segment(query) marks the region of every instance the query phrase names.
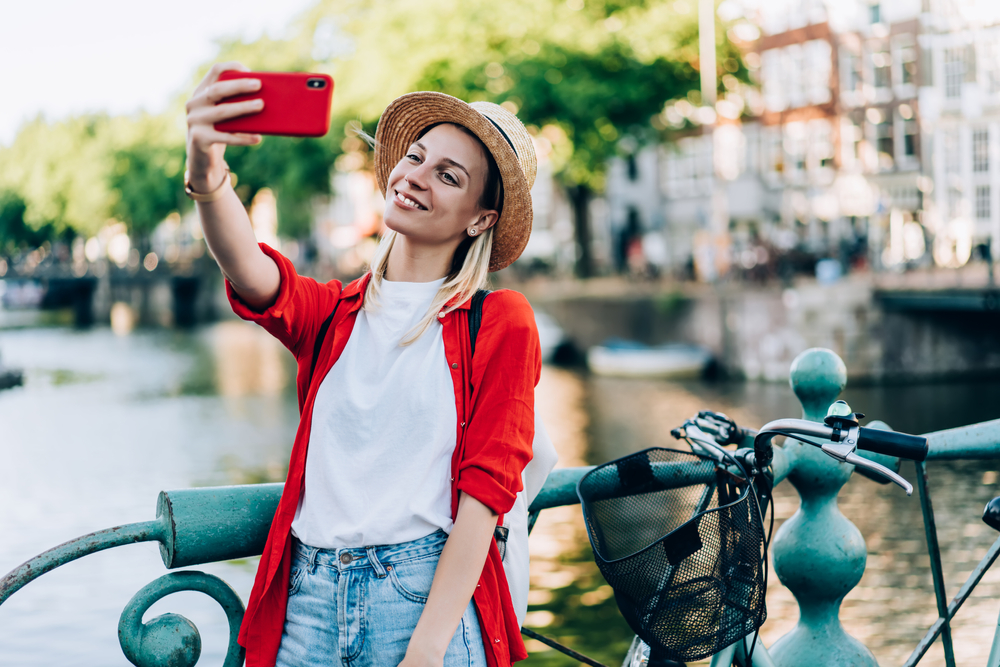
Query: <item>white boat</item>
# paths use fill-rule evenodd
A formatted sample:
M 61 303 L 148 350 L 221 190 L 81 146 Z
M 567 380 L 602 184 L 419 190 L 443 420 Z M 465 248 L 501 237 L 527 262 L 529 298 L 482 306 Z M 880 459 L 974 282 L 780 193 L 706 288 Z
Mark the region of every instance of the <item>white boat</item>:
M 668 344 L 652 346 L 626 341 L 608 341 L 603 345 L 590 348 L 587 354 L 587 360 L 590 371 L 597 375 L 621 377 L 648 378 L 685 379 L 700 377 L 711 360 L 711 353 L 706 349 L 698 346 L 686 344 Z

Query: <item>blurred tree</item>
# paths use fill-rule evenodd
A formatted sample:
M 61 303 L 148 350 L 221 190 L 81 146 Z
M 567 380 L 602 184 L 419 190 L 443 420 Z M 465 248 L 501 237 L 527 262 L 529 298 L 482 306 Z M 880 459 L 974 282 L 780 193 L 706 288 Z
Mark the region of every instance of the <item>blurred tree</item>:
M 337 81 L 337 105 L 346 116 L 371 124 L 394 97 L 412 90 L 439 90 L 470 101 L 483 99 L 506 104 L 547 144 L 549 158 L 572 203 L 578 244 L 578 274 L 586 276 L 592 273 L 588 213 L 592 193 L 602 191 L 608 158 L 618 152 L 630 153 L 662 132 L 651 121 L 669 101 L 698 89 L 697 6 L 684 0 L 668 3 L 639 0 L 460 0 L 426 0 L 418 5 L 390 0 L 324 0 L 302 21 L 303 38 L 312 42 L 311 54 Z M 736 75 L 747 80 L 741 57 L 721 29 L 719 63 L 737 63 Z
M 114 194 L 113 215 L 126 223 L 130 234 L 141 250 L 145 250 L 148 243 L 148 237 L 156 226 L 171 213 L 188 207 L 188 201 L 184 195 L 182 174 L 184 159 L 184 146 L 159 146 L 147 141 L 138 141 L 128 147 L 117 151 L 114 155 L 114 166 L 109 177 L 109 184 Z
M 260 145 L 249 147 L 227 147 L 226 161 L 239 178 L 237 192 L 245 204 L 249 205 L 257 191 L 265 187 L 271 188 L 275 194 L 278 210 L 278 231 L 281 236 L 303 239 L 311 232 L 313 195 L 330 193 L 330 170 L 339 151 L 337 146 L 327 138 L 305 139 L 286 137 L 265 137 Z
M 27 225 L 24 218 L 26 207 L 25 202 L 15 192 L 3 191 L 0 195 L 0 254 L 13 255 L 16 251 L 25 247 L 36 247 L 47 241 L 53 240 L 56 235 L 53 225 L 48 224 L 36 229 Z
M 112 120 L 103 114 L 73 118 L 57 123 L 49 123 L 40 117 L 22 127 L 11 146 L 0 150 L 0 189 L 16 192 L 25 205 L 23 219 L 27 228 L 37 230 L 51 224 L 58 233 L 68 227 L 83 233 L 92 234 L 103 225 L 109 216 L 112 199 L 107 182 L 110 163 L 108 152 L 111 135 L 108 131 Z

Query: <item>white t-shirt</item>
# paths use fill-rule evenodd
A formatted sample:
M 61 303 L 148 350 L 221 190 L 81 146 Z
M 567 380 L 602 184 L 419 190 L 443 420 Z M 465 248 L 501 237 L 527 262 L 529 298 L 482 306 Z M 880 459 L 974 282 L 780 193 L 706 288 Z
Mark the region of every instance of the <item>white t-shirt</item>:
M 416 539 L 440 529 L 450 533 L 452 527 L 450 487 L 451 458 L 456 445 L 457 416 L 454 387 L 445 353 L 441 324 L 436 319 L 417 341 L 403 348 L 399 343 L 427 312 L 444 279 L 428 283 L 382 282 L 378 306 L 372 311 L 361 308 L 344 351 L 322 382 L 314 404 L 303 491 L 291 528 L 294 535 L 305 544 L 330 549 L 400 543 Z

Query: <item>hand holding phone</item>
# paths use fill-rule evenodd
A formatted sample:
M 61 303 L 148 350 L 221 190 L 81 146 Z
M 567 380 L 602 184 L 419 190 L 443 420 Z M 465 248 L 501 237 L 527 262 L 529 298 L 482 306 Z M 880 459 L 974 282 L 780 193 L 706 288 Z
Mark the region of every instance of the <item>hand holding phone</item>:
M 223 157 L 226 145 L 254 145 L 261 141 L 260 135 L 251 133 L 226 133 L 215 130 L 214 124 L 241 116 L 258 112 L 264 107 L 261 99 L 252 99 L 230 104 L 218 104 L 221 100 L 242 94 L 251 94 L 257 92 L 261 84 L 258 79 L 236 78 L 225 81 L 218 80 L 224 72 L 231 71 L 235 73 L 250 72 L 248 68 L 237 62 L 215 64 L 199 84 L 186 104 L 187 120 L 187 160 L 189 183 L 195 192 L 210 192 L 217 188 L 228 168 Z
M 325 74 L 278 72 L 253 72 L 231 70 L 220 72 L 219 81 L 254 79 L 260 82 L 259 89 L 218 100 L 218 105 L 249 102 L 260 99 L 264 105 L 260 111 L 215 123 L 214 127 L 218 132 L 261 134 L 306 137 L 317 137 L 325 135 L 330 126 L 332 96 L 334 84 L 332 78 Z

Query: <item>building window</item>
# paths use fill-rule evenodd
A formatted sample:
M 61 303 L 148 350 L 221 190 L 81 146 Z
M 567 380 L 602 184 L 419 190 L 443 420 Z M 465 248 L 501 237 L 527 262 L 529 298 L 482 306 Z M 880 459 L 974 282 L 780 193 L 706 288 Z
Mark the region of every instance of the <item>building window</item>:
M 944 49 L 944 60 L 945 94 L 947 98 L 957 98 L 961 96 L 961 88 L 965 73 L 964 47 Z
M 915 158 L 917 146 L 918 126 L 917 122 L 913 120 L 902 120 L 902 130 L 903 146 L 902 144 L 903 155 L 908 158 Z
M 834 167 L 834 150 L 831 138 L 831 127 L 829 121 L 825 119 L 818 119 L 810 122 L 812 138 L 810 143 L 815 165 L 821 169 Z
M 807 147 L 807 143 L 806 128 L 802 122 L 792 122 L 785 125 L 785 137 L 784 146 L 787 157 L 789 174 L 794 176 L 804 174 L 806 169 Z
M 864 137 L 863 129 L 847 118 L 841 125 L 841 134 L 842 160 L 845 165 L 858 165 L 861 159 L 861 143 Z
M 861 57 L 855 53 L 848 53 L 845 59 L 846 65 L 844 75 L 846 78 L 844 89 L 851 92 L 859 92 L 864 84 L 865 80 L 861 73 L 862 68 Z
M 832 49 L 830 43 L 824 40 L 811 40 L 804 45 L 804 60 L 806 64 L 805 74 L 808 102 L 812 104 L 823 104 L 829 102 L 831 98 L 830 84 L 832 64 Z
M 973 172 L 978 172 L 980 173 L 989 171 L 989 132 L 987 128 L 973 130 L 972 136 L 972 152 Z
M 987 185 L 985 186 L 977 186 L 975 190 L 975 206 L 976 218 L 980 220 L 987 220 L 991 218 L 991 187 Z
M 805 61 L 803 50 L 801 46 L 793 44 L 784 49 L 786 91 L 788 106 L 793 109 L 805 105 L 805 69 L 804 65 Z
M 762 134 L 762 149 L 761 153 L 762 161 L 762 169 L 766 174 L 770 174 L 774 176 L 780 176 L 785 170 L 784 150 L 782 144 L 781 128 L 778 126 L 766 127 Z
M 949 213 L 952 218 L 968 215 L 967 207 L 961 191 L 957 188 L 951 187 L 948 193 Z
M 881 7 L 880 3 L 874 3 L 869 6 L 869 22 L 872 24 L 876 24 L 881 22 Z
M 942 131 L 943 154 L 946 173 L 953 174 L 959 174 L 961 171 L 961 159 L 958 134 L 957 129 L 954 128 Z
M 891 87 L 891 58 L 889 52 L 884 50 L 880 50 L 871 54 L 873 69 L 873 75 L 874 85 L 876 89 L 886 89 Z
M 891 120 L 883 117 L 882 121 L 874 125 L 874 133 L 879 169 L 891 169 L 894 165 L 894 143 Z
M 763 92 L 766 108 L 771 111 L 781 111 L 786 107 L 785 90 L 784 60 L 782 49 L 770 49 L 763 52 L 761 56 L 761 73 Z
M 896 44 L 896 60 L 898 64 L 898 79 L 900 84 L 905 85 L 916 85 L 917 63 L 917 52 L 911 37 L 907 35 L 899 38 Z
M 982 52 L 981 65 L 984 71 L 984 83 L 987 91 L 991 94 L 995 94 L 1000 93 L 1000 37 L 995 32 L 987 37 L 982 47 Z

